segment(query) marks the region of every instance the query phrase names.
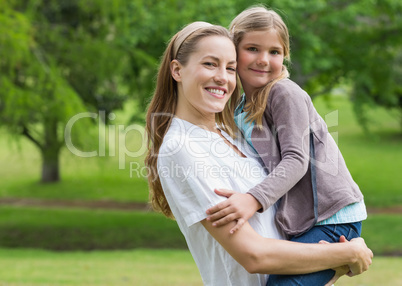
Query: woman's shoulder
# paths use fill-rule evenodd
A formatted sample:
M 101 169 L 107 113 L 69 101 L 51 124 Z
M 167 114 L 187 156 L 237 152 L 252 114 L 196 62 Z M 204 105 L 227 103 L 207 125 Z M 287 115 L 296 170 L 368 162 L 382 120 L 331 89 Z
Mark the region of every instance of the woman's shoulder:
M 159 150 L 159 154 L 172 154 L 173 151 L 177 152 L 184 144 L 185 138 L 185 133 L 182 129 L 180 125 L 176 120 L 172 120 L 172 122 L 165 135 L 161 146 Z
M 214 138 L 211 132 L 205 130 L 199 127 L 184 120 L 175 117 L 172 121 L 170 126 L 163 139 L 163 141 L 159 151 L 159 155 L 165 155 L 174 156 L 174 158 L 181 158 L 187 160 L 190 158 L 194 157 L 194 154 L 205 153 L 205 150 L 209 150 L 210 145 Z

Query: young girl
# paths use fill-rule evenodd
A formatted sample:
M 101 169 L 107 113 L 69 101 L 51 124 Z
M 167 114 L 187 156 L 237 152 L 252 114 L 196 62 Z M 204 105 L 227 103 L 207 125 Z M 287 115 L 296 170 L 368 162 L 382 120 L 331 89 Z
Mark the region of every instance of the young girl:
M 235 111 L 235 121 L 250 146 L 256 150 L 269 174 L 261 183 L 249 190 L 247 194 L 238 194 L 225 190 L 216 190 L 216 193 L 230 198 L 207 211 L 208 219 L 216 226 L 220 226 L 236 219 L 237 224 L 231 231 L 235 231 L 257 211 L 264 211 L 274 204 L 278 204 L 276 222 L 292 241 L 313 243 L 323 240 L 336 243 L 343 234 L 348 239 L 360 236 L 361 228 L 361 221 L 367 217 L 363 196 L 350 174 L 335 142 L 328 132 L 326 124 L 316 111 L 308 94 L 295 83 L 288 79 L 288 72 L 283 60 L 289 60 L 290 53 L 288 29 L 278 14 L 263 7 L 253 7 L 242 12 L 232 21 L 230 29 L 237 49 L 238 73 L 243 87 L 244 93 Z M 288 276 L 271 276 L 267 285 L 324 285 L 335 274 L 332 269 L 311 274 Z

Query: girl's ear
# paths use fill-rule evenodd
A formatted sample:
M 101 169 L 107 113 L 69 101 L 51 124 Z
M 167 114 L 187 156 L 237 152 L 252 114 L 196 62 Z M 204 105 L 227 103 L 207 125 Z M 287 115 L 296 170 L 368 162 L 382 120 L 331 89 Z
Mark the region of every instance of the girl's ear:
M 181 82 L 181 73 L 182 65 L 176 60 L 172 60 L 170 64 L 170 68 L 172 76 L 176 82 Z

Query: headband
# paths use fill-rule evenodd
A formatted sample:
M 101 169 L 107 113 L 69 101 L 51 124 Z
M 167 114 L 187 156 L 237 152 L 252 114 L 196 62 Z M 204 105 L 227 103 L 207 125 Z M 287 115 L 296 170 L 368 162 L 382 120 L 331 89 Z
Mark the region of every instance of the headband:
M 174 55 L 174 59 L 176 58 L 179 50 L 184 41 L 193 33 L 198 30 L 204 28 L 214 26 L 211 24 L 206 22 L 198 21 L 199 22 L 194 22 L 188 25 L 179 32 L 174 43 L 173 47 Z

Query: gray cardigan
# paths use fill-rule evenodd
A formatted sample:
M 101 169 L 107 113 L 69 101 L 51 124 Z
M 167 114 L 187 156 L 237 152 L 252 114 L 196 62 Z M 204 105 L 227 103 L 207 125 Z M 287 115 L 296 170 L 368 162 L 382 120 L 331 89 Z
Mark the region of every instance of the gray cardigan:
M 363 196 L 348 170 L 336 143 L 328 132 L 327 125 L 315 109 L 308 94 L 295 83 L 287 78 L 275 84 L 270 92 L 263 118 L 263 130 L 254 127 L 251 137 L 252 143 L 270 173 L 267 178 L 248 192 L 260 202 L 264 211 L 280 199 L 276 220 L 279 227 L 289 235 L 298 235 L 307 231 L 317 222 L 329 218 L 345 206 L 362 200 Z M 311 174 L 311 165 L 315 169 L 316 183 L 316 196 L 313 192 Z M 310 138 L 314 138 L 315 159 L 310 159 Z M 313 136 L 309 137 L 311 129 Z

